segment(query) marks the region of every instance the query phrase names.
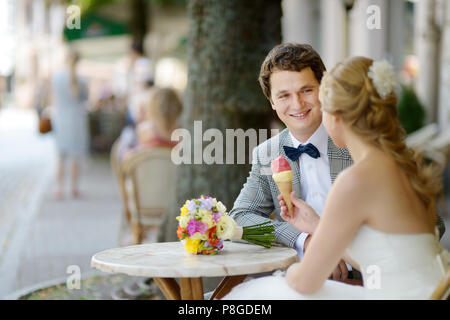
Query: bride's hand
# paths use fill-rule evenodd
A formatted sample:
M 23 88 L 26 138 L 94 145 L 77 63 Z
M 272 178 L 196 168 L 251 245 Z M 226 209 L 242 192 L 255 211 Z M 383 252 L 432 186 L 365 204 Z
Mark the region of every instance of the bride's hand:
M 281 207 L 281 211 L 280 214 L 283 219 L 291 224 L 295 227 L 302 232 L 305 232 L 311 234 L 314 232 L 319 222 L 320 217 L 317 214 L 312 207 L 302 200 L 297 198 L 294 191 L 290 193 L 291 201 L 293 206 L 294 216 L 291 218 L 289 214 L 288 209 L 281 193 L 278 197 L 279 203 Z

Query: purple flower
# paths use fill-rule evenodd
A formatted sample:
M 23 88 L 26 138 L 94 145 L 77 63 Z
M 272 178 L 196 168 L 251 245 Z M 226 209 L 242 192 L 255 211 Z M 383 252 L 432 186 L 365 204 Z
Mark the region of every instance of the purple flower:
M 191 219 L 188 223 L 187 228 L 189 235 L 190 236 L 191 236 L 197 232 L 200 232 L 201 234 L 205 234 L 208 229 L 208 225 L 207 224 L 200 221 L 194 220 L 196 219 Z
M 208 198 L 207 199 L 201 198 L 200 200 L 201 204 L 200 205 L 200 209 L 211 210 L 213 206 L 213 204 L 212 199 Z
M 205 240 L 204 244 L 203 245 L 204 248 L 213 247 L 209 242 L 210 241 Z
M 192 200 L 187 203 L 189 204 L 186 204 L 186 208 L 187 208 L 189 212 L 192 212 L 196 210 L 197 206 L 197 204 L 193 201 Z
M 214 221 L 215 222 L 217 223 L 220 219 L 222 215 L 222 212 L 212 212 L 212 217 Z
M 223 247 L 223 240 L 219 240 L 219 241 L 216 246 L 213 246 L 213 245 L 208 242 L 210 241 L 205 240 L 204 244 L 203 245 L 204 248 L 212 247 L 216 249 L 221 250 Z

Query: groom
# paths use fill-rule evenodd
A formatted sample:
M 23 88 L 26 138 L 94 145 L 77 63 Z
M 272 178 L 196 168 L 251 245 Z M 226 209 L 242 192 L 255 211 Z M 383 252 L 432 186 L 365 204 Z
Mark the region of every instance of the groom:
M 258 80 L 265 95 L 280 119 L 288 127 L 277 135 L 257 146 L 253 151 L 252 169 L 230 213 L 239 225 L 247 225 L 269 221 L 269 217 L 275 209 L 277 218 L 273 223 L 277 242 L 296 249 L 300 259 L 309 245 L 310 235 L 302 232 L 280 218 L 279 190 L 272 177 L 270 162 L 282 154 L 290 164 L 293 174 L 292 188 L 298 198 L 303 200 L 312 207 L 319 216 L 322 214 L 326 198 L 332 184 L 339 173 L 353 163 L 347 150 L 336 147 L 322 124 L 321 106 L 318 97 L 320 81 L 326 69 L 318 53 L 308 44 L 283 43 L 273 48 L 263 62 Z M 360 273 L 356 271 L 348 273 L 349 266 L 342 260 L 330 276 L 336 280 L 344 280 L 348 278 L 362 279 Z M 292 153 L 293 148 L 297 148 L 301 145 L 306 147 Z M 438 220 L 441 233 L 442 220 Z

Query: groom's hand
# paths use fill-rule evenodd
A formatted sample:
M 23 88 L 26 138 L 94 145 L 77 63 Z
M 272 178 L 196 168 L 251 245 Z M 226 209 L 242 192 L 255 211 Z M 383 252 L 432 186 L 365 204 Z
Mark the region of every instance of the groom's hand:
M 337 267 L 332 271 L 334 272 L 330 275 L 329 279 L 336 280 L 340 281 L 348 279 L 348 269 L 346 264 L 344 260 L 341 260 Z M 304 252 L 305 252 L 308 246 L 311 239 L 311 235 L 308 235 L 304 243 Z
M 346 264 L 344 260 L 341 260 L 338 265 L 333 271 L 333 272 L 329 278 L 329 279 L 336 280 L 340 281 L 345 280 L 348 278 L 348 270 Z

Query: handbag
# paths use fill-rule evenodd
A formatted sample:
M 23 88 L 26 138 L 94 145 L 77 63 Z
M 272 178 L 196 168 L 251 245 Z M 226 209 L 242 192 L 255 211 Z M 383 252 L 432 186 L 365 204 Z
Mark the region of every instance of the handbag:
M 39 119 L 39 131 L 42 135 L 43 134 L 50 132 L 52 129 L 51 120 L 49 117 L 45 116 L 40 116 Z
M 40 133 L 43 134 L 50 132 L 52 130 L 51 117 L 51 110 L 50 106 L 47 106 L 40 110 L 38 110 L 38 124 L 39 128 L 38 128 Z

